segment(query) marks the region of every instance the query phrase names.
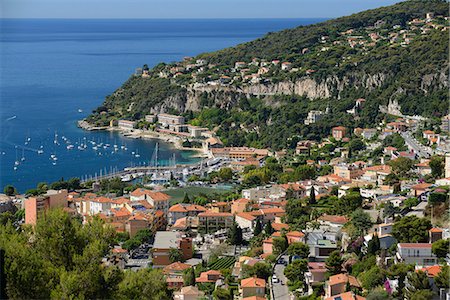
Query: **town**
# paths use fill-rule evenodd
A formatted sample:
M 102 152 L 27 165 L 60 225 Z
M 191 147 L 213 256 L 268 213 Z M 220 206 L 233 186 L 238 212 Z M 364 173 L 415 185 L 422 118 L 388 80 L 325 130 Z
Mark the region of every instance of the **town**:
M 98 276 L 107 296 L 120 295 L 120 299 L 141 299 L 131 288 L 136 286 L 159 299 L 282 300 L 301 299 L 350 300 L 401 299 L 450 299 L 450 244 L 449 213 L 450 169 L 450 115 L 432 119 L 421 116 L 404 114 L 398 100 L 392 99 L 386 106 L 376 107 L 386 117 L 364 128 L 350 128 L 333 122 L 330 133 L 317 139 L 301 136 L 292 137 L 292 148 L 277 149 L 230 145 L 223 142 L 217 128 L 212 128 L 177 113 L 144 114 L 134 118 L 109 119 L 109 126 L 91 127 L 83 120 L 78 125 L 86 129 L 108 129 L 132 138 L 156 138 L 174 143 L 179 149 L 199 151 L 199 162 L 191 165 L 178 165 L 175 160 L 168 166 L 159 166 L 157 149 L 149 164 L 129 167 L 122 171 L 41 184 L 21 194 L 11 185 L 5 186 L 0 198 L 0 239 L 9 251 L 0 248 L 0 262 L 11 258 L 8 268 L 0 266 L 0 274 L 13 282 L 5 288 L 0 279 L 0 298 L 4 289 L 17 298 L 23 298 L 16 287 L 29 281 L 20 273 L 21 263 L 33 270 L 51 268 L 46 264 L 57 263 L 61 273 L 61 288 L 51 292 L 51 297 L 63 299 L 82 282 L 86 290 L 95 290 L 87 276 Z M 342 57 L 340 64 L 358 64 L 358 59 L 379 43 L 389 42 L 390 47 L 408 47 L 416 37 L 449 30 L 448 19 L 431 12 L 406 24 L 387 28 L 382 20 L 361 29 L 350 29 L 335 36 L 321 36 L 318 49 L 301 49 L 301 60 L 278 59 L 270 61 L 254 58 L 250 61 L 236 61 L 232 67 L 209 63 L 207 59 L 186 57 L 182 62 L 165 65 L 158 69 L 158 78 L 170 78 L 185 85 L 251 90 L 253 85 L 282 80 L 294 74 L 313 75 L 321 72 L 308 65 L 308 61 L 335 47 L 354 48 L 353 57 Z M 310 110 L 301 125 L 311 126 L 331 113 L 328 108 L 321 110 Z M 353 107 L 345 112 L 357 121 L 366 103 L 365 98 L 355 98 Z M 29 248 L 43 254 L 42 266 L 29 257 Z M 133 76 L 147 79 L 152 71 L 146 65 Z M 88 270 L 75 275 L 61 270 L 77 268 Z M 99 258 L 99 270 L 92 267 L 97 262 L 90 257 Z M 82 298 L 100 298 L 97 293 Z

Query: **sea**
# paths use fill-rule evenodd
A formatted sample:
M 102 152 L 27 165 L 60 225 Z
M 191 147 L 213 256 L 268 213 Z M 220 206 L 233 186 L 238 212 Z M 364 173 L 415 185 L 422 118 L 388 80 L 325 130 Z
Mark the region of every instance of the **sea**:
M 76 124 L 98 106 L 140 67 L 144 64 L 152 66 L 162 62 L 170 62 L 182 60 L 184 56 L 191 56 L 232 46 L 261 37 L 267 33 L 319 22 L 324 19 L 131 19 L 0 19 L 0 188 L 12 183 L 20 193 L 33 188 L 40 182 L 52 182 L 73 177 L 87 178 L 132 166 L 147 165 L 155 158 L 154 152 L 157 142 L 159 150 L 159 165 L 194 163 L 197 159 L 194 152 L 174 149 L 171 145 L 157 140 L 130 139 L 113 132 L 88 132 L 78 128 Z

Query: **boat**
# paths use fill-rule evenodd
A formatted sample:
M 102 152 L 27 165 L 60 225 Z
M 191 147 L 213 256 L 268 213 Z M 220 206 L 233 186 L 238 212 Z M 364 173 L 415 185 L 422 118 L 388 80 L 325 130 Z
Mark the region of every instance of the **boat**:
M 15 119 L 18 117 L 15 115 L 11 117 L 6 119 L 8 121 L 10 121 Z
M 136 152 L 135 157 L 138 158 L 140 157 L 140 153 L 139 155 L 138 150 L 136 150 Z
M 18 159 L 17 148 L 16 149 L 16 159 L 14 163 L 15 166 L 18 166 L 20 163 Z
M 58 141 L 58 136 L 56 131 L 55 130 L 54 140 L 54 144 L 59 144 Z
M 24 150 L 24 148 L 22 148 L 22 154 L 21 161 L 25 161 Z
M 74 145 L 70 144 L 65 148 L 68 150 L 70 150 L 74 148 Z
M 78 109 L 78 113 L 82 113 L 84 111 L 82 109 Z
M 14 166 L 13 170 L 14 169 L 15 172 L 18 168 L 17 167 L 17 166 Z
M 37 152 L 38 154 L 42 154 L 45 152 L 41 149 L 38 149 Z
M 52 162 L 52 166 L 53 164 L 55 167 L 56 163 L 57 162 Z

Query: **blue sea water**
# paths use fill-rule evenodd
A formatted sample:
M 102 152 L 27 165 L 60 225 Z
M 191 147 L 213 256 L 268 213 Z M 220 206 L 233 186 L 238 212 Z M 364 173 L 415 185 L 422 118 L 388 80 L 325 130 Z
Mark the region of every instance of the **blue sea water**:
M 52 182 L 61 178 L 80 177 L 129 166 L 149 163 L 157 141 L 127 139 L 115 133 L 103 132 L 86 132 L 76 127 L 76 121 L 86 116 L 127 79 L 136 69 L 144 64 L 151 66 L 161 62 L 179 61 L 185 56 L 192 56 L 202 53 L 236 45 L 262 36 L 266 33 L 318 22 L 320 19 L 263 19 L 203 20 L 122 20 L 0 19 L 0 188 L 11 183 L 21 192 L 34 187 L 39 181 Z M 160 163 L 165 164 L 175 154 L 177 164 L 196 161 L 191 152 L 174 150 L 170 144 L 160 143 Z M 122 150 L 113 153 L 111 148 L 94 151 L 91 146 L 84 151 L 77 150 L 77 144 L 85 139 L 101 143 L 128 147 L 128 151 Z M 71 150 L 67 149 L 63 136 L 76 147 Z M 58 159 L 54 166 L 51 154 L 56 155 Z M 139 159 L 132 155 L 133 150 L 140 154 Z M 55 132 L 58 136 L 58 144 L 54 144 Z M 21 162 L 14 171 L 15 160 Z M 41 146 L 44 154 L 36 153 Z

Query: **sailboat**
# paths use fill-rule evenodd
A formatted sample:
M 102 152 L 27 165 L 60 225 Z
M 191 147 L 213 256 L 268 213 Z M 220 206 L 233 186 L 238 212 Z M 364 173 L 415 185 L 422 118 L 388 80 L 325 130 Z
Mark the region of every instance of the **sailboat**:
M 16 146 L 16 159 L 14 164 L 15 166 L 15 170 L 16 168 L 20 163 L 18 159 L 17 148 Z
M 37 151 L 38 154 L 43 154 L 44 153 L 43 149 L 43 145 L 41 145 L 39 149 Z
M 138 158 L 140 157 L 140 153 L 139 155 L 138 150 L 136 150 L 136 152 L 135 157 Z
M 58 141 L 58 135 L 56 131 L 55 130 L 54 140 L 54 144 L 59 144 Z
M 22 156 L 21 161 L 25 161 L 24 150 L 24 148 L 22 148 Z

